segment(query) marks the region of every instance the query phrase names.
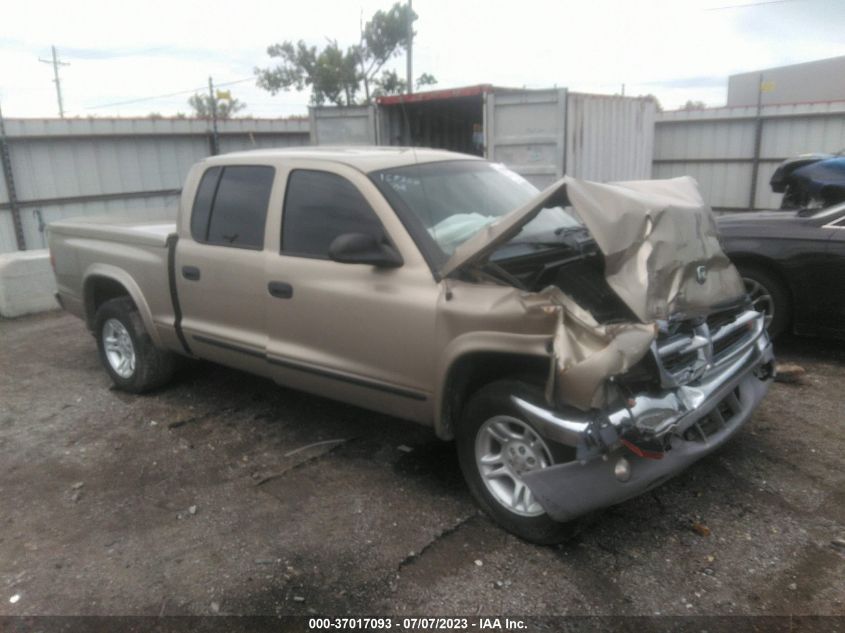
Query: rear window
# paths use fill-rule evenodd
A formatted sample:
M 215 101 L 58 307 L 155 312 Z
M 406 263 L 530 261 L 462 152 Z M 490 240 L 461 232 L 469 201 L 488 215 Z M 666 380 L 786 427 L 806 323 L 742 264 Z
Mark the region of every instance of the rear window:
M 213 167 L 206 171 L 199 185 L 192 213 L 191 231 L 195 241 L 218 245 L 255 249 L 263 248 L 266 217 L 275 171 L 273 167 L 235 165 L 221 168 Z

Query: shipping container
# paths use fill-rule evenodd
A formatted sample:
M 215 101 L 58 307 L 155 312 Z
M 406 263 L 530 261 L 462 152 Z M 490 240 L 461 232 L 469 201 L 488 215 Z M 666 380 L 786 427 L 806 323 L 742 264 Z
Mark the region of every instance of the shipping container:
M 547 186 L 565 174 L 587 179 L 606 181 L 650 178 L 656 108 L 653 99 L 574 93 L 564 88 L 541 90 L 511 89 L 482 84 L 476 86 L 381 97 L 375 106 L 346 108 L 320 107 L 311 109 L 311 139 L 314 144 L 353 144 L 431 147 L 478 155 L 510 167 L 540 187 Z

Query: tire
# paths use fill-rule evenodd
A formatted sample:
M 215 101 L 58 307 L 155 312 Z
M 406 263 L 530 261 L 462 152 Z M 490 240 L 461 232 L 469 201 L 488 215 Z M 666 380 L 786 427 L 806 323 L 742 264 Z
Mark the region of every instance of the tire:
M 124 391 L 138 394 L 160 387 L 169 381 L 173 374 L 175 366 L 175 355 L 171 353 L 157 348 L 146 331 L 137 309 L 129 297 L 121 297 L 105 301 L 96 312 L 94 332 L 101 362 L 117 388 Z
M 487 385 L 473 395 L 464 408 L 456 433 L 457 452 L 461 469 L 471 493 L 482 510 L 498 524 L 515 535 L 529 542 L 544 545 L 558 544 L 574 536 L 583 524 L 579 521 L 566 523 L 556 522 L 547 515 L 540 505 L 524 492 L 520 495 L 510 495 L 517 498 L 516 508 L 506 505 L 504 500 L 508 494 L 508 480 L 512 481 L 516 490 L 512 464 L 508 464 L 509 473 L 497 479 L 482 475 L 481 469 L 497 468 L 498 464 L 482 465 L 477 457 L 479 448 L 497 442 L 487 438 L 498 431 L 490 428 L 505 423 L 511 431 L 525 430 L 541 440 L 540 448 L 530 449 L 525 459 L 534 459 L 535 463 L 531 468 L 538 467 L 538 463 L 549 461 L 547 465 L 569 461 L 575 457 L 572 449 L 548 441 L 537 433 L 511 400 L 512 395 L 537 403 L 542 402 L 542 391 L 520 381 L 502 380 Z M 505 446 L 499 442 L 499 453 L 505 453 Z M 517 447 L 526 443 L 518 440 Z M 511 449 L 515 445 L 511 439 Z
M 784 333 L 789 328 L 791 308 L 788 290 L 776 275 L 758 266 L 740 266 L 739 271 L 748 293 L 751 297 L 754 308 L 766 314 L 766 322 L 769 335 L 773 339 Z

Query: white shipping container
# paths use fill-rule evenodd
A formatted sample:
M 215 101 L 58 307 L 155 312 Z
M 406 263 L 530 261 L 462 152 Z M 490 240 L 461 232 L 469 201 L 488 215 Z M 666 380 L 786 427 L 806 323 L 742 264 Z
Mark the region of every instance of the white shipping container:
M 432 147 L 478 155 L 506 165 L 540 187 L 547 186 L 565 174 L 586 179 L 606 181 L 650 178 L 654 137 L 655 104 L 653 99 L 571 93 L 565 89 L 533 90 L 506 89 L 485 85 L 384 97 L 375 106 L 350 108 L 324 107 L 311 109 L 311 139 L 316 144 L 348 144 Z

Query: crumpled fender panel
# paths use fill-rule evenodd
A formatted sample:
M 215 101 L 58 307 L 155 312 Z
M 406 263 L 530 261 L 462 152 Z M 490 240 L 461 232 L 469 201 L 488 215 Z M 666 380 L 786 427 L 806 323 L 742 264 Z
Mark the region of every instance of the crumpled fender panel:
M 607 398 L 605 391 L 608 377 L 626 372 L 646 354 L 656 334 L 656 328 L 653 324 L 625 323 L 602 325 L 597 323 L 590 313 L 578 305 L 557 287 L 549 287 L 540 292 L 524 295 L 522 299 L 527 311 L 542 309 L 547 312 L 552 311 L 557 315 L 552 351 L 555 362 L 547 386 L 547 400 L 557 404 L 568 404 L 584 410 L 605 406 Z

